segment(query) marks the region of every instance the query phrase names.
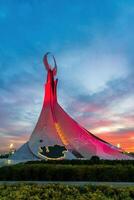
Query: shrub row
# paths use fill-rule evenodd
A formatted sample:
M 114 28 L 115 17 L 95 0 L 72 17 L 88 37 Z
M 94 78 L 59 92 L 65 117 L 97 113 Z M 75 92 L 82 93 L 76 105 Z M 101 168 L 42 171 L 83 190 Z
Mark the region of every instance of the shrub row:
M 119 200 L 133 200 L 134 198 L 134 187 L 117 187 L 117 188 L 109 186 L 91 186 L 87 185 L 83 186 L 71 186 L 59 184 L 47 185 L 26 184 L 22 184 L 18 185 L 0 185 L 0 200 L 12 200 L 16 199 L 16 200 L 20 199 L 27 200 L 38 200 L 42 199 L 49 200 L 49 199 L 54 200 L 74 200 L 72 199 L 79 200 L 110 200 L 114 199 Z
M 114 166 L 115 165 L 65 165 L 55 164 L 57 165 L 51 164 L 19 164 L 15 165 L 2 167 L 0 169 L 0 180 L 35 180 L 56 181 L 124 181 L 133 182 L 134 180 L 134 165 L 124 165 L 124 166 L 119 164 Z
M 102 165 L 103 164 L 114 165 L 118 164 L 125 165 L 131 164 L 134 165 L 134 160 L 100 160 L 97 156 L 93 156 L 90 160 L 47 160 L 49 161 L 44 160 L 30 161 L 29 161 L 26 163 L 24 164 L 42 164 L 40 163 L 45 164 L 63 164 L 67 165 L 65 164 L 78 165 L 89 165 L 98 164 Z

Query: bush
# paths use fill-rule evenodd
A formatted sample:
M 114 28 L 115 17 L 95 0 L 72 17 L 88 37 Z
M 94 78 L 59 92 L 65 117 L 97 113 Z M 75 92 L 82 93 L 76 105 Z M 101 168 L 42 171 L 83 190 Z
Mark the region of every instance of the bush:
M 56 181 L 124 181 L 133 182 L 134 180 L 134 165 L 132 164 L 124 165 L 118 164 L 114 165 L 102 164 L 85 165 L 83 164 L 79 165 L 63 164 L 65 165 L 59 164 L 47 164 L 43 163 L 35 164 L 20 164 L 9 166 L 1 167 L 0 170 L 0 180 L 35 180 Z
M 65 164 L 78 165 L 87 165 L 98 164 L 99 166 L 99 164 L 102 165 L 100 164 L 114 165 L 118 164 L 125 165 L 131 164 L 134 165 L 134 160 L 103 160 L 97 159 L 97 164 L 96 162 L 96 159 L 93 159 L 92 160 L 92 156 L 90 160 L 75 160 L 77 159 L 73 160 L 47 160 L 49 161 L 44 160 L 30 161 L 29 161 L 24 164 L 42 164 L 40 163 L 45 164 L 61 164 L 65 165 L 63 164 L 67 165 Z M 93 157 L 94 158 L 94 155 Z
M 72 186 L 60 184 L 50 184 L 46 185 L 30 184 L 16 184 L 12 185 L 0 185 L 0 200 L 12 200 L 16 199 L 16 200 L 20 199 L 27 200 L 38 200 L 42 199 L 49 200 L 49 199 L 54 200 L 75 200 L 73 199 L 80 200 L 114 200 L 112 199 L 121 200 L 133 200 L 134 198 L 134 187 L 121 187 L 103 186 L 91 186 L 87 185 L 83 186 Z
M 98 162 L 99 164 L 100 158 L 97 156 L 92 156 L 91 159 L 91 161 L 97 163 Z

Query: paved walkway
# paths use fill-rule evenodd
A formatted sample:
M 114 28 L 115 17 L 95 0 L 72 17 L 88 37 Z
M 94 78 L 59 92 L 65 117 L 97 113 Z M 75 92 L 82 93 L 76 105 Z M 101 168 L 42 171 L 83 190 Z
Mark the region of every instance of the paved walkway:
M 72 185 L 76 185 L 80 186 L 87 185 L 104 185 L 119 186 L 134 186 L 134 182 L 83 182 L 79 181 L 81 182 L 76 181 L 78 182 L 73 181 L 75 182 L 71 181 L 0 181 L 0 184 L 18 184 L 22 183 L 31 184 L 59 184 Z

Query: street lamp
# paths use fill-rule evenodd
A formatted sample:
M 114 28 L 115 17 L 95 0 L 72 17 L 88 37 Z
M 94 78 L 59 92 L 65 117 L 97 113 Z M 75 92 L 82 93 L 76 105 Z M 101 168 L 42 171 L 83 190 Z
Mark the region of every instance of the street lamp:
M 10 152 L 12 155 L 14 152 L 14 144 L 12 142 L 9 146 Z

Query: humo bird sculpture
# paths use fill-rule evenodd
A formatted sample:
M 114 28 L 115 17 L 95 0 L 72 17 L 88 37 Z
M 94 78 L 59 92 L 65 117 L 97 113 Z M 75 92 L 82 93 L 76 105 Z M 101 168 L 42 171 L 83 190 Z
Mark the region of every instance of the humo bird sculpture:
M 28 160 L 43 159 L 47 160 L 49 159 L 53 160 L 68 159 L 89 159 L 93 156 L 97 156 L 101 159 L 108 159 L 112 160 L 116 159 L 120 160 L 125 159 L 133 159 L 133 158 L 120 151 L 120 149 L 95 136 L 84 128 L 68 115 L 64 110 L 59 104 L 57 98 L 57 85 L 58 79 L 56 78 L 57 72 L 57 66 L 56 61 L 54 56 L 49 53 L 46 53 L 43 59 L 43 62 L 47 71 L 47 77 L 45 85 L 45 94 L 42 109 L 39 118 L 31 136 L 28 142 L 27 142 L 16 151 L 11 157 L 12 160 Z M 49 54 L 53 59 L 54 67 L 49 64 L 48 59 Z

